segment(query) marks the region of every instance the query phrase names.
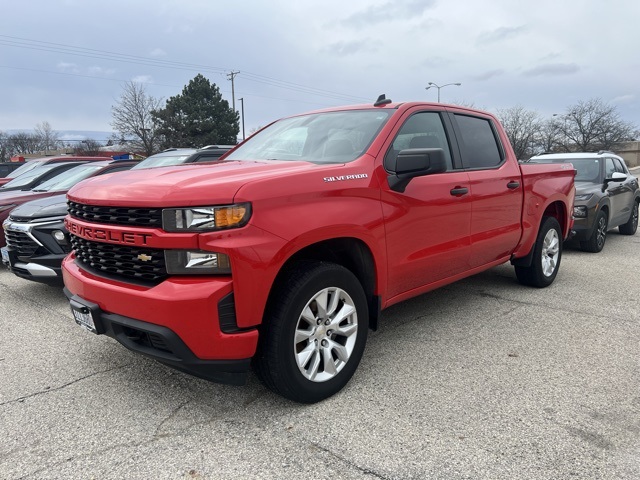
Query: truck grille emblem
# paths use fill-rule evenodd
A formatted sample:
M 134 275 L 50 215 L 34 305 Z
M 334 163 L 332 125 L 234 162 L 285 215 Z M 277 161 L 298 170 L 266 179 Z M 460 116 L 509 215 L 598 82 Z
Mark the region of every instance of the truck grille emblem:
M 140 261 L 146 262 L 152 260 L 152 256 L 150 256 L 146 254 L 142 253 L 137 256 L 137 259 L 142 260 Z

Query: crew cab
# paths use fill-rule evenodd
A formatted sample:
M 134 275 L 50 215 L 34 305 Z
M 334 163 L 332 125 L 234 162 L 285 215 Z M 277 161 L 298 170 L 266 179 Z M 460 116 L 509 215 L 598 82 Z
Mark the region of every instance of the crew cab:
M 65 220 L 73 251 L 63 262 L 63 277 L 75 321 L 90 332 L 111 336 L 128 348 L 186 372 L 215 381 L 242 385 L 251 365 L 268 388 L 294 401 L 312 403 L 334 395 L 349 381 L 363 356 L 368 329 L 376 329 L 381 310 L 399 302 L 509 261 L 521 283 L 538 287 L 550 286 L 559 271 L 563 241 L 571 231 L 575 171 L 571 165 L 519 165 L 501 125 L 493 115 L 478 110 L 433 103 L 393 103 L 382 96 L 374 104 L 328 109 L 283 119 L 266 126 L 213 165 L 130 171 L 112 177 L 88 179 L 69 191 L 69 214 Z

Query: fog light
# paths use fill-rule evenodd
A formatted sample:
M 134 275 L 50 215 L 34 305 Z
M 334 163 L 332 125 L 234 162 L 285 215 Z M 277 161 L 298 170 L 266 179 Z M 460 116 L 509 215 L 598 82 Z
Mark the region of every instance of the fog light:
M 170 250 L 165 250 L 165 261 L 167 273 L 172 274 L 190 275 L 207 274 L 231 274 L 230 258 L 225 254 L 212 252 L 202 251 Z
M 55 230 L 51 232 L 54 239 L 55 239 L 58 244 L 62 245 L 66 245 L 68 244 L 66 236 L 64 232 L 60 230 Z

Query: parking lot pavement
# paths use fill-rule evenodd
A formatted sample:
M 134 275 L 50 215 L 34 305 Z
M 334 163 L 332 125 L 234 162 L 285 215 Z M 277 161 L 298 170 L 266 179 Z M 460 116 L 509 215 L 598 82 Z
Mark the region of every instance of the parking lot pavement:
M 566 250 L 556 282 L 543 291 L 520 286 L 508 264 L 385 310 L 379 331 L 372 333 L 360 369 L 345 390 L 318 405 L 302 406 L 268 393 L 253 376 L 246 387 L 221 386 L 191 377 L 133 354 L 109 338 L 84 332 L 74 323 L 61 290 L 21 280 L 2 267 L 0 277 L 0 479 L 34 478 L 249 479 L 315 478 L 428 479 L 585 479 L 640 478 L 640 302 L 640 234 L 627 238 L 612 232 L 602 254 Z

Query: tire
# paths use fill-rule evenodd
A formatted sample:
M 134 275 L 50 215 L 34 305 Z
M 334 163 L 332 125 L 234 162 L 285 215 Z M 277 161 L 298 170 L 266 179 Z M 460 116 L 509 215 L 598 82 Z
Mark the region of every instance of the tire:
M 291 400 L 302 403 L 314 403 L 327 398 L 341 390 L 348 382 L 354 373 L 362 357 L 367 339 L 369 317 L 367 300 L 362 286 L 354 274 L 342 266 L 331 263 L 308 263 L 304 262 L 289 273 L 283 281 L 279 283 L 271 297 L 263 320 L 258 351 L 254 361 L 254 368 L 259 378 L 270 390 Z
M 600 210 L 596 217 L 594 229 L 589 239 L 585 241 L 580 242 L 581 249 L 588 252 L 595 253 L 601 252 L 605 244 L 608 226 L 608 217 L 606 212 Z
M 563 241 L 560 224 L 554 217 L 543 217 L 541 225 L 534 248 L 534 252 L 531 265 L 527 267 L 519 266 L 515 267 L 516 275 L 520 284 L 541 288 L 551 285 L 555 279 L 561 262 Z
M 619 230 L 620 234 L 627 235 L 633 235 L 636 233 L 638 225 L 639 205 L 638 201 L 635 201 L 633 206 L 631 215 L 628 221 L 624 224 L 619 226 Z

